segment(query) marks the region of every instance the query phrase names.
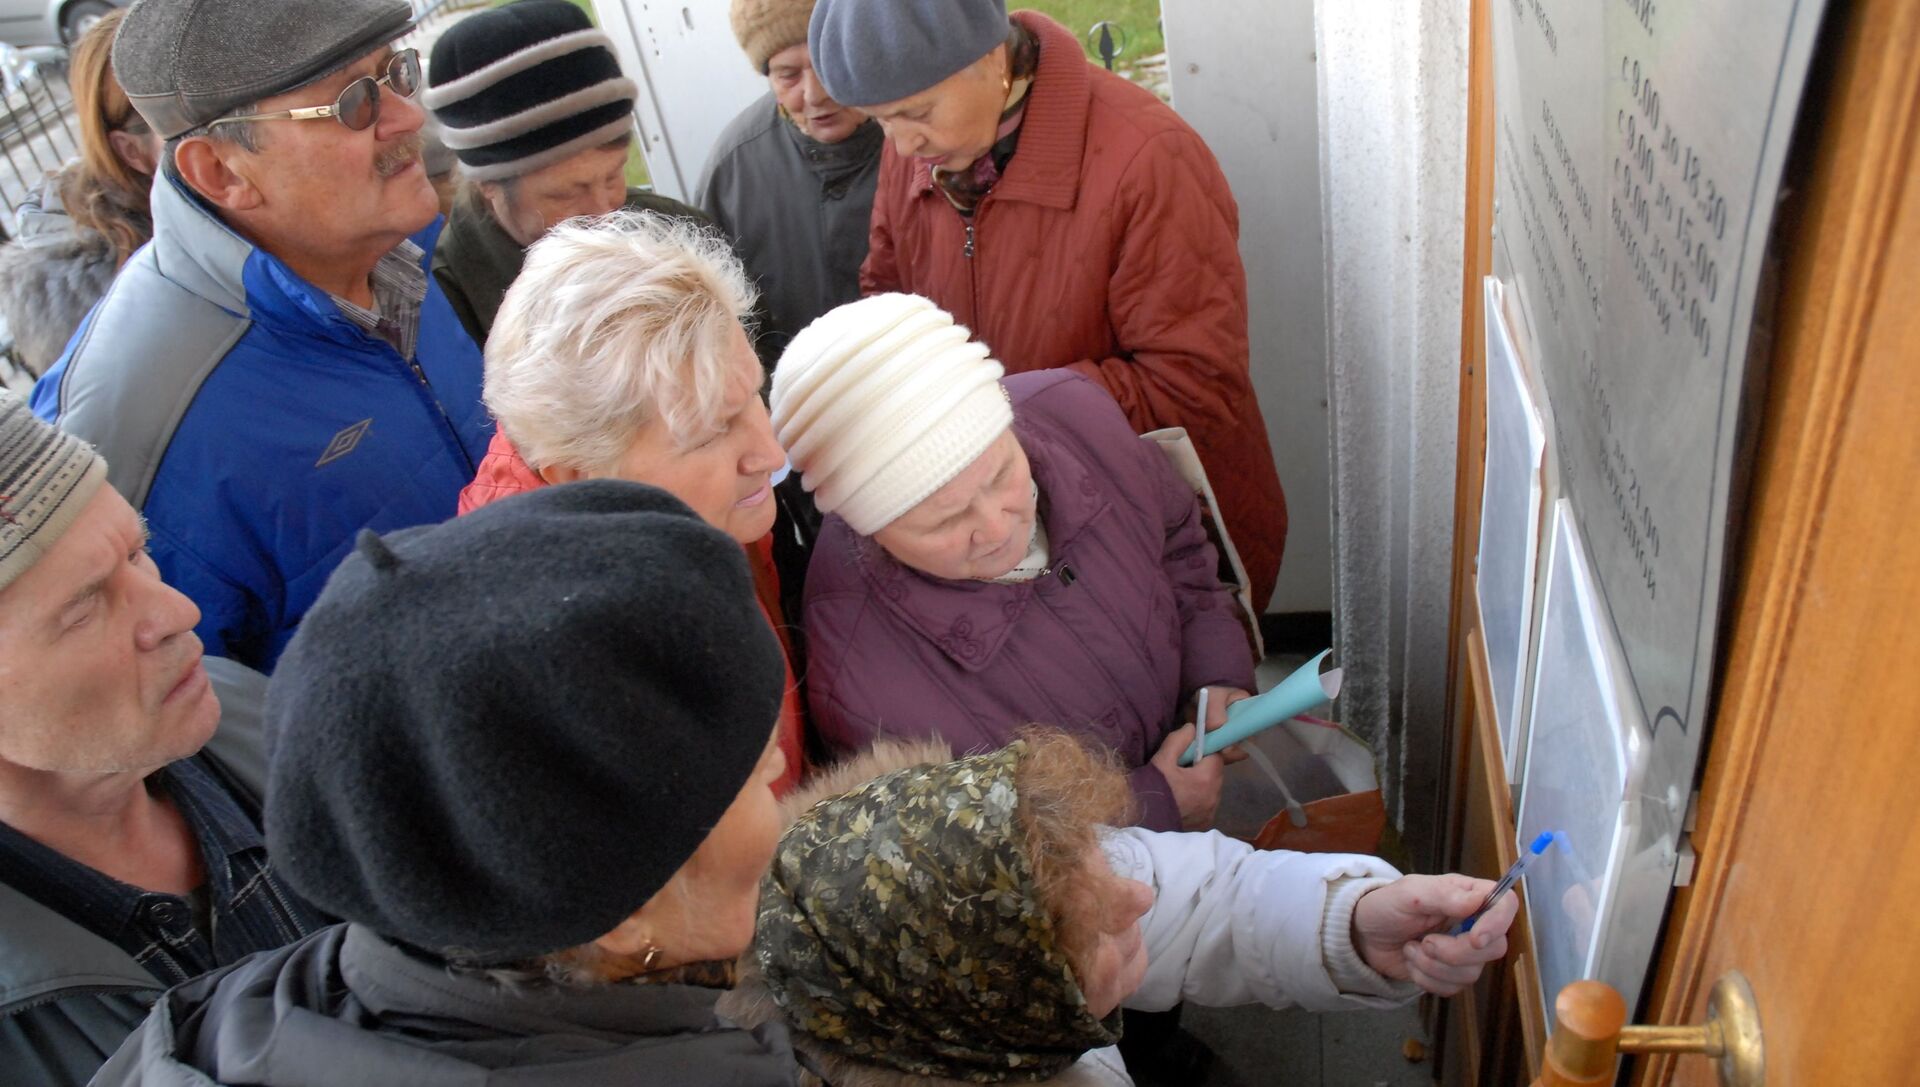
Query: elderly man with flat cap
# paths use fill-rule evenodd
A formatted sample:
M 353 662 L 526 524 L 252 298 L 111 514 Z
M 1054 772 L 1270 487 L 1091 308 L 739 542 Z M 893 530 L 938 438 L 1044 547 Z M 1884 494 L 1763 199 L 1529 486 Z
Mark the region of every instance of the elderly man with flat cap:
M 263 848 L 259 808 L 265 768 L 260 729 L 264 677 L 204 656 L 192 629 L 198 614 L 191 602 L 164 583 L 145 552 L 141 518 L 105 481 L 109 469 L 87 445 L 35 419 L 21 399 L 0 390 L 0 1071 L 5 1083 L 85 1084 L 168 986 L 298 938 L 325 921 L 283 883 Z
M 36 413 L 98 446 L 112 466 L 109 481 L 146 517 L 159 569 L 204 613 L 196 631 L 209 651 L 269 671 L 324 582 L 361 528 L 388 530 L 449 518 L 493 431 L 480 399 L 481 354 L 428 272 L 440 224 L 437 199 L 420 159 L 419 57 L 394 42 L 411 27 L 412 7 L 403 0 L 138 0 L 128 11 L 114 45 L 114 71 L 142 119 L 167 142 L 152 198 L 154 240 L 132 258 L 33 397 Z

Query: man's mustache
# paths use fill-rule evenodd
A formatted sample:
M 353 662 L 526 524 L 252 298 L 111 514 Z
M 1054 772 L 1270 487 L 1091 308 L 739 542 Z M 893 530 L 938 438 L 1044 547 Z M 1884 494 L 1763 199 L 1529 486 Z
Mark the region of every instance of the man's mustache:
M 377 174 L 384 179 L 397 175 L 409 166 L 420 160 L 423 149 L 423 142 L 419 134 L 415 133 L 404 137 L 378 156 L 374 164 Z

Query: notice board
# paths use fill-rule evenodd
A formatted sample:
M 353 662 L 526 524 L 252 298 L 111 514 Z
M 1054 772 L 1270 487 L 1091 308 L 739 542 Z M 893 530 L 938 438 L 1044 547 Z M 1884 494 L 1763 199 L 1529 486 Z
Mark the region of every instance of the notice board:
M 1759 375 L 1749 361 L 1763 266 L 1782 175 L 1824 4 L 1819 0 L 1492 0 L 1494 273 L 1511 294 L 1552 418 L 1548 456 L 1578 542 L 1591 567 L 1605 633 L 1614 640 L 1624 707 L 1650 735 L 1645 772 L 1631 797 L 1594 800 L 1631 806 L 1616 889 L 1621 915 L 1597 918 L 1591 938 L 1616 956 L 1599 971 L 1633 997 L 1652 951 L 1658 912 L 1672 878 L 1708 710 L 1742 402 Z M 1535 730 L 1530 746 L 1559 742 Z

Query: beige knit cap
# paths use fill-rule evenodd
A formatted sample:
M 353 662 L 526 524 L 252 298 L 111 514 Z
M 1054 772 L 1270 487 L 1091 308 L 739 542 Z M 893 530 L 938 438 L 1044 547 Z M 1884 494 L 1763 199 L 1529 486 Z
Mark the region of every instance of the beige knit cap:
M 809 22 L 816 0 L 732 0 L 730 16 L 734 34 L 756 71 L 767 75 L 771 56 L 788 47 L 807 43 Z
M 770 399 L 775 432 L 822 513 L 838 512 L 859 535 L 871 536 L 957 476 L 1013 424 L 1011 405 L 999 381 L 1004 369 L 945 312 L 924 297 L 884 293 L 837 307 L 811 323 L 791 340 L 776 368 Z
M 7 587 L 46 554 L 75 521 L 106 478 L 106 463 L 88 444 L 37 419 L 23 398 L 0 388 L 0 590 Z

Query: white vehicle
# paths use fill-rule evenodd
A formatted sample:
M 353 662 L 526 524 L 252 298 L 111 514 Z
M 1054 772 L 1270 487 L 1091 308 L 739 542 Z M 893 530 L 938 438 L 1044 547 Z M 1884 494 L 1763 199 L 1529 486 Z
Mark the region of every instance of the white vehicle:
M 19 47 L 70 44 L 103 16 L 123 4 L 117 0 L 0 0 L 0 41 Z

